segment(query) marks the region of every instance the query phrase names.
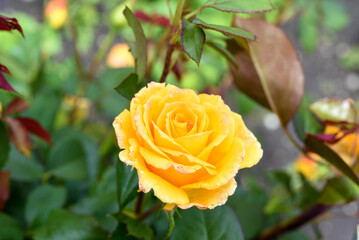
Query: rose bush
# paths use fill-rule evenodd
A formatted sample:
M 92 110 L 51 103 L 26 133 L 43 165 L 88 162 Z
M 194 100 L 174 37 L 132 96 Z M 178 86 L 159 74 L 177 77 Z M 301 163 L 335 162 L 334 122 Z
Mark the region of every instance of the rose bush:
M 116 132 L 119 147 L 124 150 L 120 152 L 119 157 L 121 161 L 132 166 L 137 169 L 140 190 L 146 193 L 153 189 L 154 193 L 162 202 L 166 203 L 165 210 L 171 210 L 176 206 L 185 209 L 195 206 L 199 208 L 213 208 L 226 202 L 228 197 L 234 193 L 237 185 L 234 178 L 239 169 L 250 167 L 258 163 L 263 154 L 260 144 L 252 133 L 246 128 L 240 115 L 231 111 L 229 107 L 224 103 L 220 96 L 203 94 L 197 95 L 193 90 L 185 89 L 180 89 L 172 85 L 161 84 L 152 82 L 146 87 L 140 90 L 131 101 L 130 110 L 125 110 L 115 118 L 113 125 Z

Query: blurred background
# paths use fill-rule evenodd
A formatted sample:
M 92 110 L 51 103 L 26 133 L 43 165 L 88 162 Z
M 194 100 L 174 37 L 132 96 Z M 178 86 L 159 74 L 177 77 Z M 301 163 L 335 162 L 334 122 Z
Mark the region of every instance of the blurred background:
M 109 34 L 115 25 L 121 29 L 124 19 L 120 16 L 123 9 L 115 9 L 120 1 L 112 0 L 85 0 L 73 1 L 70 9 L 61 5 L 45 10 L 48 1 L 30 0 L 0 0 L 0 14 L 10 17 L 16 17 L 24 30 L 25 39 L 16 33 L 0 33 L 0 62 L 7 66 L 13 75 L 7 78 L 14 88 L 33 104 L 25 114 L 37 118 L 44 127 L 54 132 L 70 123 L 81 126 L 85 121 L 92 122 L 84 127 L 86 132 L 94 138 L 104 136 L 104 140 L 113 133 L 106 125 L 110 126 L 113 118 L 128 104 L 128 100 L 118 95 L 113 89 L 121 78 L 132 71 L 133 63 L 130 58 L 121 62 L 129 48 L 123 50 L 119 44 L 131 38 L 130 30 L 126 28 L 115 34 Z M 351 98 L 359 102 L 359 0 L 317 0 L 296 0 L 293 7 L 282 10 L 280 19 L 274 14 L 266 16 L 267 20 L 279 24 L 293 41 L 302 62 L 306 78 L 305 91 L 311 99 L 315 100 L 326 97 Z M 260 175 L 264 169 L 282 169 L 299 157 L 299 153 L 291 144 L 281 130 L 279 121 L 275 115 L 260 107 L 236 89 L 229 89 L 224 98 L 231 108 L 244 116 L 246 124 L 256 135 L 262 144 L 264 151 L 264 157 L 257 166 L 249 171 L 256 175 Z M 180 73 L 180 78 L 173 73 L 169 75 L 168 82 L 183 87 L 204 91 L 209 86 L 217 89 L 228 71 L 225 59 L 219 59 L 212 54 L 213 49 L 205 49 L 200 69 L 191 61 L 184 63 L 182 67 L 188 70 Z M 331 240 L 345 239 L 352 240 L 354 226 L 358 223 L 353 216 L 358 210 L 358 203 L 350 203 L 341 210 L 334 210 L 331 214 L 340 216 L 334 220 L 324 220 L 319 225 L 324 239 Z M 168 15 L 167 5 L 164 0 L 139 0 L 132 6 L 152 14 Z M 217 15 L 209 9 L 200 13 L 202 19 L 210 18 L 212 22 L 231 22 L 231 15 Z M 144 26 L 146 34 L 156 39 L 162 30 L 157 26 L 148 24 Z M 158 79 L 164 66 L 154 63 L 152 80 Z M 11 99 L 12 95 L 0 90 L 0 100 L 5 103 Z M 87 69 L 94 69 L 91 76 L 79 76 L 86 71 L 78 67 L 79 62 Z M 73 16 L 70 24 L 81 31 L 74 33 L 71 26 L 64 27 L 69 15 Z M 80 77 L 94 79 L 80 86 L 75 79 Z M 102 153 L 107 152 L 106 146 L 98 150 Z M 193 1 L 198 5 L 205 1 Z M 75 37 L 78 45 L 72 45 Z M 288 128 L 293 132 L 294 125 Z M 99 55 L 97 50 L 103 48 Z M 96 57 L 102 61 L 97 63 Z

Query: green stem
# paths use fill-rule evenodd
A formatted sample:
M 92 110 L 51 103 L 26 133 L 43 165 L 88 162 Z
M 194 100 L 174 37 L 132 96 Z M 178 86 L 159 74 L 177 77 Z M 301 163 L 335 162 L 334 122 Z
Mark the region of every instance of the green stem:
M 112 27 L 106 36 L 99 49 L 95 55 L 90 66 L 90 67 L 88 75 L 88 79 L 92 79 L 101 62 L 111 46 L 115 38 L 117 33 L 117 29 L 114 27 Z
M 179 0 L 178 3 L 176 10 L 175 15 L 171 22 L 171 25 L 175 27 L 179 25 L 180 25 L 180 23 L 182 15 L 184 5 L 185 1 L 186 0 Z
M 165 238 L 164 239 L 164 240 L 168 240 L 171 235 L 173 230 L 175 226 L 174 215 L 174 211 L 170 211 L 166 212 L 169 222 L 169 229 L 167 234 Z

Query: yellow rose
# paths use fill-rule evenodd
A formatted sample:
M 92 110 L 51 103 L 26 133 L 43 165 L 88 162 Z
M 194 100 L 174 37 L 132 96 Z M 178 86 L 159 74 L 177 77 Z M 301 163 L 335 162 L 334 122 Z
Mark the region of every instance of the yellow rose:
M 114 45 L 107 56 L 107 65 L 112 68 L 116 68 L 131 67 L 135 65 L 135 61 L 131 53 L 128 45 L 123 43 L 119 44 Z
M 234 178 L 239 169 L 250 167 L 258 163 L 263 153 L 260 144 L 251 132 L 246 128 L 240 115 L 233 112 L 225 105 L 220 96 L 203 94 L 197 95 L 193 90 L 185 89 L 180 89 L 172 85 L 161 84 L 152 82 L 146 87 L 139 91 L 131 101 L 130 111 L 126 110 L 116 117 L 113 123 L 120 149 L 125 149 L 119 153 L 120 160 L 136 168 L 139 178 L 139 189 L 146 193 L 153 189 L 154 193 L 162 202 L 166 203 L 165 210 L 170 210 L 176 206 L 185 209 L 195 206 L 199 208 L 213 208 L 226 202 L 228 197 L 234 193 L 237 185 Z
M 58 29 L 62 27 L 65 23 L 68 15 L 67 6 L 67 1 L 65 0 L 51 0 L 47 5 L 45 9 L 45 17 L 49 22 L 50 26 L 54 29 Z

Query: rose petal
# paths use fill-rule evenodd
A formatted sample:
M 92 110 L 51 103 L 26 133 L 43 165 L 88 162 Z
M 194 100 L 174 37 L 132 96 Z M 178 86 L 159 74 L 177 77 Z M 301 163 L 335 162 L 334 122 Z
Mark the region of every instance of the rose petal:
M 236 136 L 241 138 L 243 141 L 245 148 L 245 155 L 242 163 L 240 167 L 241 169 L 244 168 L 248 168 L 253 166 L 257 164 L 262 157 L 263 155 L 263 151 L 261 147 L 261 145 L 257 140 L 255 136 L 247 129 L 240 115 L 236 113 L 232 113 L 236 123 Z
M 164 147 L 160 147 L 161 150 L 166 153 L 172 156 L 170 156 L 170 157 L 177 162 L 181 162 L 180 163 L 185 165 L 192 164 L 194 163 L 199 164 L 205 168 L 207 172 L 211 175 L 215 175 L 217 174 L 216 167 L 200 159 L 195 157 L 190 154 L 183 153 L 183 152 L 165 148 Z
M 113 127 L 114 127 L 119 147 L 123 149 L 125 148 L 129 148 L 129 139 L 132 138 L 136 138 L 136 134 L 132 126 L 131 121 L 131 115 L 130 113 L 126 108 L 123 112 L 116 117 L 113 123 Z
M 162 157 L 144 148 L 140 147 L 140 152 L 141 154 L 144 158 L 147 164 L 160 169 L 167 169 L 173 166 L 175 170 L 183 174 L 193 173 L 203 167 L 202 166 L 197 164 L 193 165 L 185 165 L 176 163 Z
M 207 144 L 209 138 L 213 131 L 205 131 L 207 132 L 203 132 L 187 136 L 179 137 L 181 138 L 176 138 L 175 141 L 183 147 L 194 156 L 196 156 L 204 149 Z
M 236 137 L 233 142 L 231 149 L 226 156 L 220 156 L 216 165 L 216 167 L 218 174 L 210 177 L 204 180 L 199 181 L 195 183 L 186 185 L 181 187 L 183 189 L 195 189 L 202 188 L 212 190 L 224 185 L 232 178 L 234 178 L 241 166 L 245 153 L 244 143 L 240 138 Z
M 188 195 L 190 204 L 184 205 L 179 205 L 177 206 L 183 209 L 187 209 L 193 206 L 195 206 L 201 209 L 203 209 L 207 208 L 212 209 L 217 206 L 224 205 L 227 200 L 229 196 L 233 195 L 237 186 L 237 184 L 234 178 L 231 178 L 228 183 L 218 188 L 212 190 L 202 189 L 196 189 L 190 190 L 186 192 Z

